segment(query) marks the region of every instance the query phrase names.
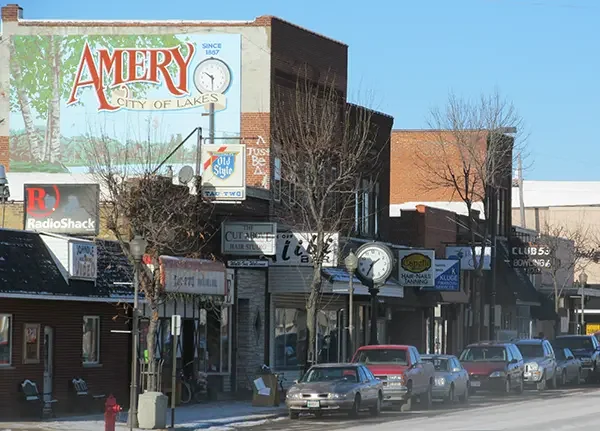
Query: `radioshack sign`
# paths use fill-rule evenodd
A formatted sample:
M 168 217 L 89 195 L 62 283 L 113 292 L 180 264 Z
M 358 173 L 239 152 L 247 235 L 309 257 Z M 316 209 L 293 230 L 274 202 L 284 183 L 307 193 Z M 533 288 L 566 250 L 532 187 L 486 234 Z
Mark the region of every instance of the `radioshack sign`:
M 24 225 L 26 230 L 65 234 L 94 235 L 99 234 L 99 184 L 25 184 L 24 189 Z

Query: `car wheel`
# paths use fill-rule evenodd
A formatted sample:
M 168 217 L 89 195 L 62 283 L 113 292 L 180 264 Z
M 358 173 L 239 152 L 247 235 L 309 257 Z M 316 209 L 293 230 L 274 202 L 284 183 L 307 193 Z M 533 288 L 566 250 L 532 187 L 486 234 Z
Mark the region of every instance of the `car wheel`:
M 421 407 L 425 410 L 430 410 L 432 407 L 432 388 L 430 384 L 428 389 L 425 393 L 420 395 L 420 403 Z
M 289 419 L 293 420 L 297 420 L 299 417 L 299 413 L 291 410 L 289 410 Z
M 519 386 L 517 388 L 517 393 L 519 394 L 523 394 L 524 392 L 524 388 L 525 384 L 523 378 L 521 378 Z
M 382 401 L 382 395 L 383 394 L 379 393 L 376 401 L 376 405 L 375 406 L 370 408 L 370 412 L 371 416 L 375 417 L 379 415 L 381 413 Z
M 400 413 L 401 412 L 408 412 L 412 410 L 412 405 L 413 401 L 412 397 L 408 397 L 406 401 L 402 402 L 399 406 Z
M 546 376 L 544 374 L 541 379 L 537 384 L 537 389 L 538 391 L 542 391 L 546 390 L 547 386 Z
M 464 403 L 462 404 L 467 404 L 469 399 L 469 396 L 470 388 L 468 384 L 464 392 L 460 397 L 459 395 L 459 402 Z
M 447 395 L 444 401 L 451 404 L 455 402 L 455 389 L 454 384 L 451 384 L 451 386 Z
M 356 394 L 352 408 L 349 413 L 350 417 L 354 418 L 358 417 L 360 409 L 361 398 L 359 394 Z
M 550 383 L 550 388 L 552 389 L 556 389 L 557 387 L 557 379 L 556 372 L 555 372 L 552 379 L 551 379 L 549 383 Z

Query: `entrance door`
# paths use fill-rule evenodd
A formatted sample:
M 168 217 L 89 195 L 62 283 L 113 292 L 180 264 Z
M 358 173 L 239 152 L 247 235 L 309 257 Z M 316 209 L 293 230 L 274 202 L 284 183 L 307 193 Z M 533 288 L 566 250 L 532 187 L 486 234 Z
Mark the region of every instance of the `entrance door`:
M 47 402 L 51 401 L 53 388 L 52 386 L 53 378 L 53 357 L 54 337 L 53 328 L 46 326 L 44 328 L 44 367 L 43 386 L 44 400 Z

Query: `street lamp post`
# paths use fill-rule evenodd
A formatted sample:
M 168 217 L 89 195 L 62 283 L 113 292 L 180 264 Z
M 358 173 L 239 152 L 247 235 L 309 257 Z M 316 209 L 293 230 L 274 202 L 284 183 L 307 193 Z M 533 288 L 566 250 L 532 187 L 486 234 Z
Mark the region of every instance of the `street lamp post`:
M 579 279 L 581 287 L 581 322 L 580 335 L 585 335 L 585 313 L 585 295 L 584 290 L 588 280 L 588 276 L 585 271 L 582 271 L 579 276 Z
M 132 315 L 133 320 L 132 329 L 132 361 L 131 368 L 130 405 L 128 416 L 129 429 L 132 430 L 138 426 L 137 411 L 138 379 L 137 375 L 138 371 L 138 357 L 139 335 L 139 318 L 138 314 L 139 300 L 139 266 L 145 253 L 148 244 L 145 238 L 136 234 L 129 244 L 131 254 L 134 260 L 134 301 Z
M 0 200 L 2 203 L 2 228 L 4 228 L 5 222 L 5 215 L 6 205 L 7 201 L 10 196 L 10 193 L 8 184 L 8 180 L 6 176 L 6 171 L 4 165 L 0 165 Z
M 353 280 L 356 270 L 358 266 L 358 258 L 352 250 L 344 260 L 347 271 L 349 275 L 349 315 L 348 332 L 350 343 L 349 342 L 351 356 L 354 353 L 353 348 L 353 299 L 354 291 Z M 347 360 L 347 351 L 344 354 L 344 359 Z M 346 343 L 344 346 L 344 350 L 348 349 Z

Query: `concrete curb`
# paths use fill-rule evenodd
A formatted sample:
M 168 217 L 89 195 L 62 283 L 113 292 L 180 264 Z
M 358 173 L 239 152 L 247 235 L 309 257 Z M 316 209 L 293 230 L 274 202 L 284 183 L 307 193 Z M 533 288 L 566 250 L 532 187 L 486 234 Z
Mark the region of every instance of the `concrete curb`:
M 262 415 L 258 414 L 246 419 L 236 418 L 227 419 L 227 418 L 211 420 L 203 422 L 199 422 L 193 425 L 176 427 L 175 430 L 188 431 L 195 431 L 201 429 L 208 429 L 214 427 L 221 427 L 230 426 L 238 424 L 243 424 L 249 422 L 271 420 L 287 416 L 286 410 L 281 412 L 271 413 Z

